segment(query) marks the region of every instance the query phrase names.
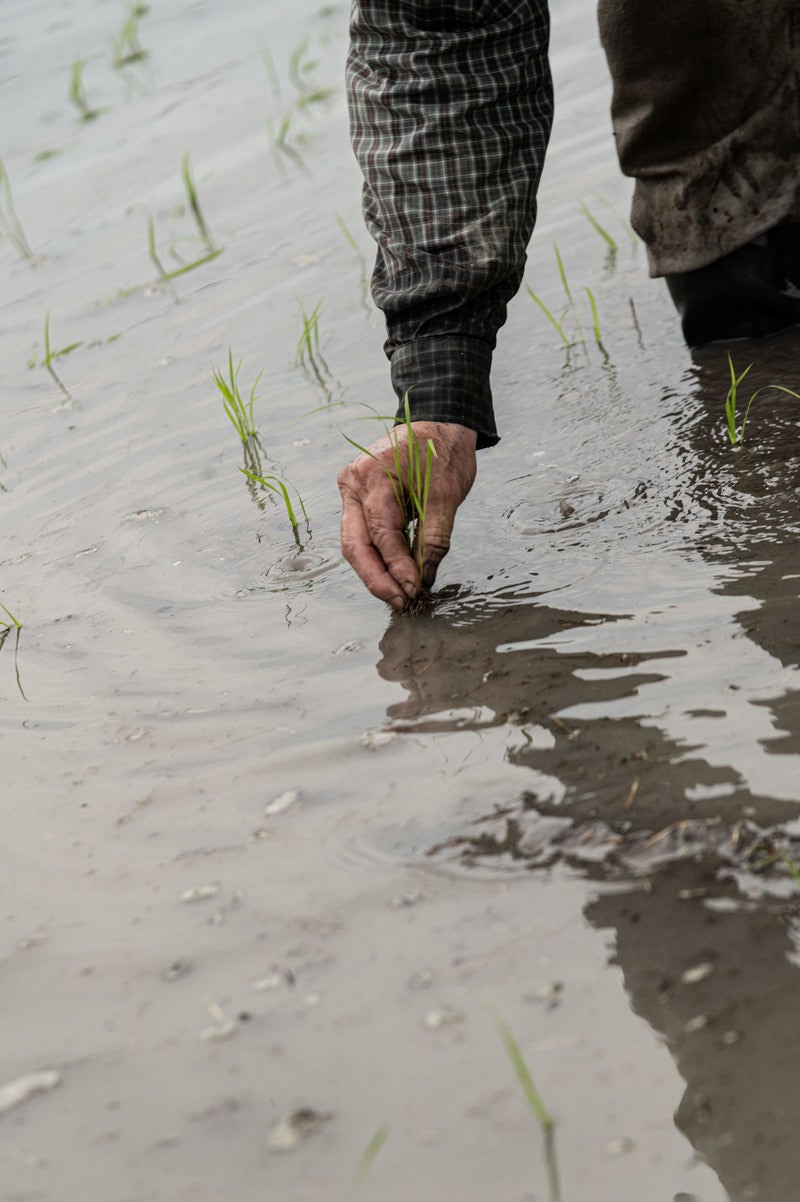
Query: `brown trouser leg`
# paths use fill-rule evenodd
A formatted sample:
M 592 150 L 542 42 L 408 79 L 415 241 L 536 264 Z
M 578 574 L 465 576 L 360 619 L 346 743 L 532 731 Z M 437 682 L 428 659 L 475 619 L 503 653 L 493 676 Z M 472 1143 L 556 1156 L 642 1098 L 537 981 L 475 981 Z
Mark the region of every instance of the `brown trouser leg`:
M 599 0 L 598 13 L 601 37 L 613 79 L 612 117 L 622 171 L 636 179 L 631 220 L 647 247 L 652 276 L 686 272 L 707 265 L 782 222 L 800 219 L 800 0 Z

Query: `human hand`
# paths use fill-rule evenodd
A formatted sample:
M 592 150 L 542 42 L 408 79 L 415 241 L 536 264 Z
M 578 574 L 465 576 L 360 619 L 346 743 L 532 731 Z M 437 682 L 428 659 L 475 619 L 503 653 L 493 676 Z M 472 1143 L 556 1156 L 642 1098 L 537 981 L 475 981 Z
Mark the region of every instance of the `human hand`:
M 407 492 L 409 426 L 400 424 L 343 468 L 337 478 L 342 499 L 341 541 L 343 554 L 371 593 L 400 611 L 433 585 L 439 564 L 448 551 L 456 510 L 469 492 L 476 476 L 476 431 L 453 423 L 417 421 L 409 424 L 419 445 L 424 463 L 428 439 L 432 440 L 437 455 L 432 461 L 425 525 L 422 571 L 407 542 L 403 515 L 392 483 L 396 479 L 395 446 L 399 451 L 403 471 L 400 486 Z

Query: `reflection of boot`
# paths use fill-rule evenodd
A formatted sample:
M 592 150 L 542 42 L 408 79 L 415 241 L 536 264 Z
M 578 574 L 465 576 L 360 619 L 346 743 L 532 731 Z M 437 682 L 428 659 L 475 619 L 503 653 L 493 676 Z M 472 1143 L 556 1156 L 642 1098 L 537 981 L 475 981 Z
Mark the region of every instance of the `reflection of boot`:
M 715 341 L 767 335 L 800 323 L 800 224 L 778 226 L 711 264 L 689 272 L 667 275 L 666 281 L 682 322 L 683 333 L 687 343 L 692 347 Z

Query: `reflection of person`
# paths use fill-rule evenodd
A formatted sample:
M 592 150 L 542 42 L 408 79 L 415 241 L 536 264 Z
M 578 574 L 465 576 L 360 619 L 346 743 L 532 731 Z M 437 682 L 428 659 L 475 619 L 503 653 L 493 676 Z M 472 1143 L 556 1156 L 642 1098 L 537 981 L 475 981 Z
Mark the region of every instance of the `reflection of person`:
M 399 609 L 434 580 L 437 566 L 448 549 L 455 513 L 474 481 L 477 449 L 497 442 L 489 379 L 492 351 L 510 299 L 520 286 L 552 116 L 552 92 L 547 56 L 549 29 L 547 0 L 354 0 L 347 76 L 353 147 L 364 174 L 364 216 L 379 249 L 372 283 L 374 300 L 385 311 L 393 387 L 401 401 L 408 391 L 415 434 L 423 441 L 433 437 L 437 450 L 426 524 L 426 558 L 422 579 L 404 541 L 400 512 L 385 470 L 393 465 L 388 439 L 380 441 L 341 472 L 343 553 L 372 593 Z M 636 178 L 632 220 L 647 247 L 652 275 L 665 276 L 689 344 L 767 333 L 800 321 L 800 108 L 797 37 L 799 0 L 680 0 L 658 7 L 641 0 L 599 0 L 600 32 L 614 80 L 613 119 L 622 170 Z M 399 426 L 395 436 L 402 447 L 407 433 Z

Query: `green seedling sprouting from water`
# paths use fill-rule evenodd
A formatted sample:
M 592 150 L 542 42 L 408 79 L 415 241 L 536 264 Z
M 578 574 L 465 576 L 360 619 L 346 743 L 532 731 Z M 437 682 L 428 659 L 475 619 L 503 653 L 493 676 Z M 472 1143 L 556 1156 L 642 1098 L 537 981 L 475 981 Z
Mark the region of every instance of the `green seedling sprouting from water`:
M 307 312 L 303 303 L 299 302 L 303 326 L 296 348 L 296 363 L 313 375 L 326 395 L 330 395 L 326 379 L 331 373 L 320 349 L 319 322 L 323 304 L 321 299 L 311 312 Z
M 599 222 L 583 201 L 580 205 L 580 210 L 587 219 L 594 230 L 596 231 L 606 244 L 611 255 L 615 255 L 617 250 L 617 242 L 604 226 Z
M 190 159 L 188 153 L 183 156 L 182 165 L 182 176 L 189 206 L 195 220 L 199 234 L 206 247 L 209 254 L 218 253 L 216 245 L 211 234 L 200 206 L 198 194 L 192 174 Z
M 425 529 L 431 482 L 433 461 L 438 457 L 433 439 L 428 438 L 423 449 L 413 427 L 408 392 L 405 393 L 403 408 L 404 419 L 388 432 L 394 468 L 382 467 L 390 482 L 400 511 L 408 542 L 421 576 L 425 560 Z M 358 451 L 379 462 L 378 457 L 370 450 L 344 434 L 345 439 Z M 406 431 L 405 455 L 397 433 L 401 427 Z
M 56 350 L 51 346 L 50 331 L 50 314 L 48 310 L 45 318 L 44 329 L 44 353 L 41 364 L 48 372 L 68 399 L 71 395 L 53 367 L 54 361 L 67 355 L 84 344 L 79 340 Z
M 92 108 L 87 97 L 83 78 L 84 60 L 77 58 L 72 66 L 68 96 L 71 103 L 75 106 L 79 113 L 79 119 L 84 122 L 92 121 L 99 116 L 100 110 Z
M 16 213 L 9 178 L 2 159 L 0 157 L 0 228 L 21 256 L 28 259 L 33 259 L 34 255 Z
M 231 349 L 229 349 L 227 378 L 216 368 L 213 372 L 214 381 L 222 396 L 226 413 L 243 444 L 247 444 L 248 440 L 258 436 L 254 421 L 254 405 L 257 387 L 263 373 L 260 372 L 252 386 L 247 402 L 242 396 L 238 381 L 241 362 L 234 368 Z
M 379 1154 L 389 1136 L 389 1127 L 385 1125 L 377 1130 L 368 1143 L 360 1160 L 352 1184 L 349 1197 L 349 1202 L 356 1202 L 361 1193 L 364 1182 L 375 1160 Z
M 15 675 L 18 689 L 24 700 L 28 701 L 21 684 L 18 661 L 18 651 L 22 624 L 14 614 L 4 605 L 0 602 L 0 609 L 5 615 L 5 619 L 0 616 L 0 650 L 1 652 L 12 629 L 15 631 L 15 648 L 14 653 Z
M 122 27 L 113 44 L 113 64 L 115 68 L 121 68 L 143 60 L 148 53 L 139 40 L 139 20 L 147 8 L 142 5 L 133 5 Z
M 730 353 L 728 353 L 728 359 L 731 382 L 725 400 L 725 409 L 726 429 L 729 440 L 733 447 L 738 447 L 742 444 L 751 406 L 760 393 L 772 389 L 782 392 L 800 400 L 800 394 L 782 385 L 770 384 L 757 389 L 751 394 L 744 407 L 744 411 L 740 423 L 738 411 L 739 406 L 738 389 L 749 373 L 753 365 L 749 364 L 742 372 L 737 375 Z
M 554 1139 L 555 1123 L 542 1098 L 533 1080 L 520 1048 L 508 1026 L 499 1014 L 490 1011 L 490 1015 L 507 1052 L 510 1061 L 529 1106 L 536 1118 L 543 1133 L 551 1196 L 552 1202 L 560 1202 L 560 1189 Z
M 198 258 L 188 263 L 183 263 L 177 268 L 168 271 L 159 256 L 156 239 L 155 223 L 152 216 L 148 214 L 148 254 L 158 273 L 158 277 L 161 282 L 171 281 L 211 261 L 220 255 L 224 248 L 216 245 L 202 211 L 196 186 L 192 174 L 189 156 L 184 154 L 181 173 L 189 207 L 195 221 L 199 235 L 205 247 L 206 252 Z
M 557 244 L 553 244 L 553 248 L 559 275 L 567 304 L 560 320 L 537 294 L 527 285 L 528 294 L 554 328 L 565 348 L 569 350 L 576 346 L 584 346 L 586 341 L 574 298 L 569 283 L 564 263 Z M 601 338 L 599 318 L 596 302 L 591 289 L 584 287 L 591 308 L 593 330 L 596 342 L 602 353 L 606 353 Z M 571 312 L 575 327 L 576 334 L 570 338 L 563 325 L 564 314 Z
M 242 444 L 244 453 L 244 467 L 239 469 L 248 480 L 253 498 L 263 507 L 263 501 L 259 502 L 253 486 L 258 485 L 265 493 L 281 497 L 292 528 L 293 535 L 297 544 L 301 546 L 298 533 L 299 524 L 286 481 L 274 473 L 264 474 L 261 459 L 263 452 L 254 419 L 254 407 L 257 387 L 263 373 L 258 373 L 247 400 L 242 396 L 238 380 L 241 362 L 234 368 L 232 352 L 229 348 L 227 377 L 217 369 L 213 369 L 213 379 L 223 399 L 225 411 Z M 307 526 L 308 516 L 302 497 L 295 489 L 300 510 Z

